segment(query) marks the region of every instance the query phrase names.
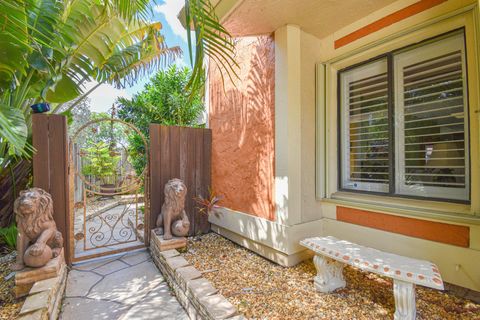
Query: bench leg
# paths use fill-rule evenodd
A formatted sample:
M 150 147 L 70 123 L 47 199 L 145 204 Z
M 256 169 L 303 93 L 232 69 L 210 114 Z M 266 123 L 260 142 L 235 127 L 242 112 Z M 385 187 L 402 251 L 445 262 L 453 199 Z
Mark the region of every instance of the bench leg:
M 315 255 L 313 259 L 317 272 L 317 276 L 314 278 L 314 283 L 317 290 L 321 292 L 326 293 L 331 292 L 339 288 L 345 287 L 345 281 L 343 276 L 343 272 L 344 264 L 341 263 L 329 258 L 319 255 Z
M 394 315 L 394 320 L 414 320 L 416 317 L 415 289 L 415 285 L 411 283 L 398 280 L 394 280 L 394 293 L 395 305 L 396 309 Z

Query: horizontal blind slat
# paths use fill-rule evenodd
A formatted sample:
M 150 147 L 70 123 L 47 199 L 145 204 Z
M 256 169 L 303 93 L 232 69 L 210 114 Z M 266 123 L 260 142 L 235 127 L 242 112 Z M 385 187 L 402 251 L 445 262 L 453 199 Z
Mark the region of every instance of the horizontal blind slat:
M 426 182 L 411 180 L 405 182 L 408 185 L 416 185 L 420 183 L 423 185 L 435 185 L 452 186 L 462 186 L 466 185 L 463 183 L 459 183 L 443 182 Z
M 410 138 L 426 137 L 435 136 L 446 135 L 451 134 L 449 135 L 456 134 L 462 134 L 465 132 L 463 131 L 451 131 L 453 132 L 449 132 L 433 133 L 428 134 L 412 135 L 405 135 L 405 137 Z
M 429 85 L 431 86 L 416 88 L 418 89 L 406 90 L 403 92 L 408 95 L 409 95 L 416 92 L 421 91 L 433 89 L 435 89 L 439 87 L 457 83 L 463 81 L 463 79 L 459 78 L 460 79 L 451 80 L 448 82 L 441 82 L 434 85 Z
M 408 66 L 404 67 L 405 70 L 410 71 L 413 69 L 416 69 L 430 65 L 440 62 L 451 60 L 452 58 L 456 58 L 461 57 L 461 51 L 455 51 L 442 55 L 438 56 L 432 59 L 428 59 L 417 63 L 412 64 Z
M 446 78 L 454 76 L 460 76 L 461 78 L 462 72 L 460 71 L 454 71 L 450 72 L 426 79 L 427 80 L 423 79 L 419 80 L 408 83 L 405 87 L 411 87 L 419 84 L 420 83 L 424 84 L 433 83 L 430 81 L 434 81 L 439 79 Z
M 463 100 L 463 96 L 457 96 L 459 97 L 454 97 L 446 99 L 442 99 L 441 101 L 431 101 L 414 104 L 406 105 L 405 108 L 407 111 L 411 109 L 416 107 L 428 105 L 432 104 L 436 104 L 453 101 L 461 99 L 462 100 Z M 461 107 L 464 105 L 462 104 L 451 106 L 447 106 L 450 107 Z M 408 112 L 407 115 L 414 114 L 416 113 L 414 112 Z M 432 111 L 438 111 L 443 109 L 441 108 L 439 108 Z M 428 110 L 431 111 L 433 110 Z
M 436 128 L 442 128 L 452 126 L 464 125 L 463 121 L 461 122 L 455 122 L 447 124 L 434 125 L 430 126 L 424 126 L 413 128 L 409 128 L 405 129 L 405 131 L 418 130 Z
M 439 92 L 435 92 L 427 94 L 416 96 L 405 99 L 403 100 L 406 101 L 412 101 L 418 99 L 422 99 L 430 97 L 437 96 L 441 94 L 445 94 L 453 92 L 462 92 L 463 89 L 462 86 L 458 86 L 460 87 L 454 87 L 453 89 L 441 91 Z M 463 98 L 462 96 L 461 98 Z M 410 107 L 410 104 L 409 105 Z
M 369 97 L 369 96 L 384 92 L 387 93 L 387 83 L 385 83 L 382 87 L 381 89 L 370 91 L 366 91 L 359 93 L 357 91 L 357 94 L 350 94 L 349 99 L 349 101 L 360 98 L 361 97 Z
M 447 143 L 451 143 L 464 142 L 463 138 L 462 140 L 452 140 L 434 141 L 423 142 L 415 143 L 405 143 L 405 145 L 417 145 L 428 144 L 426 145 L 433 144 L 437 144 L 442 143 L 440 144 Z
M 450 118 L 461 119 L 457 116 L 454 116 L 450 114 L 450 115 L 426 118 L 411 120 L 406 120 L 404 121 L 406 124 L 411 123 L 422 121 L 430 120 L 436 120 Z M 459 113 L 462 114 L 463 116 L 463 113 Z
M 454 148 L 452 149 L 436 149 L 433 151 L 438 152 L 442 152 L 459 151 L 463 151 L 466 149 L 462 148 Z M 423 153 L 430 152 L 427 150 L 412 150 L 408 151 L 404 151 L 407 153 Z
M 401 99 L 403 129 L 402 136 L 402 159 L 399 170 L 404 185 L 428 187 L 435 192 L 440 192 L 441 188 L 464 188 L 466 182 L 465 123 L 464 86 L 463 75 L 462 52 L 456 48 L 446 47 L 442 50 L 437 49 L 426 54 L 429 58 L 421 60 L 423 47 L 416 47 L 416 58 L 413 64 L 403 66 L 400 74 L 402 78 L 403 92 Z M 401 59 L 402 53 L 395 59 Z
M 389 115 L 388 106 L 388 80 L 387 73 L 379 70 L 386 71 L 386 60 L 373 62 L 365 68 L 347 71 L 352 77 L 344 85 L 343 90 L 347 91 L 343 98 L 343 106 L 345 113 L 346 130 L 344 130 L 346 147 L 349 155 L 344 164 L 348 169 L 348 181 L 357 183 L 347 186 L 356 187 L 370 183 L 381 183 L 388 182 L 389 172 L 388 166 L 389 162 L 388 156 L 389 140 L 389 127 L 387 120 Z

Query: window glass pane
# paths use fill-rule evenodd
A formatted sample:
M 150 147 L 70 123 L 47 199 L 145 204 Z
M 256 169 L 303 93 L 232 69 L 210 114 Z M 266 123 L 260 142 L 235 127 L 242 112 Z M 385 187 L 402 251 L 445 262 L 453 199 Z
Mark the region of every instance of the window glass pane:
M 341 80 L 342 144 L 343 148 L 342 153 L 343 172 L 342 187 L 347 189 L 388 192 L 389 176 L 389 139 L 388 106 L 388 87 L 387 64 L 386 60 L 381 60 L 341 73 Z
M 395 60 L 395 82 L 397 123 L 395 124 L 397 140 L 397 193 L 429 197 L 468 200 L 468 161 L 467 120 L 463 33 L 396 55 Z

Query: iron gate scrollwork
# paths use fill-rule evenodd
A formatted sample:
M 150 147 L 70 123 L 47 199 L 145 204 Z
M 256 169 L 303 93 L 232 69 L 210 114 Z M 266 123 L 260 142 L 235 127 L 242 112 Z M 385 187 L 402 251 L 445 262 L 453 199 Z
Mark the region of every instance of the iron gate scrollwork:
M 115 118 L 104 118 L 91 121 L 77 130 L 71 139 L 71 147 L 75 171 L 74 192 L 75 203 L 73 217 L 74 252 L 73 261 L 78 261 L 93 257 L 106 255 L 137 248 L 144 246 L 145 236 L 144 232 L 148 211 L 149 199 L 147 190 L 148 168 L 148 161 L 147 142 L 143 134 L 136 127 L 129 123 Z M 131 142 L 142 145 L 143 154 L 135 151 Z

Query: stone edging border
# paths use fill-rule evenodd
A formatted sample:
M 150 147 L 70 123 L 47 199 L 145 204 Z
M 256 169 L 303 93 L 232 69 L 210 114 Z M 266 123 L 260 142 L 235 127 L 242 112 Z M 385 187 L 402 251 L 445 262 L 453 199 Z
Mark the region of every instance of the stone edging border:
M 158 237 L 152 233 L 152 238 L 150 242 L 150 251 L 154 262 L 163 274 L 167 282 L 175 293 L 178 300 L 192 320 L 199 319 L 211 320 L 216 319 L 241 320 L 246 319 L 244 316 L 240 315 L 234 305 L 229 302 L 225 297 L 218 292 L 208 280 L 202 277 L 202 273 L 194 267 L 190 265 L 188 261 L 175 249 L 160 252 L 158 245 L 159 241 L 154 238 Z
M 33 286 L 30 290 L 17 318 L 17 320 L 57 320 L 61 308 L 61 304 L 66 285 L 66 280 L 68 271 L 66 265 L 62 264 L 58 277 L 43 280 L 35 282 Z

